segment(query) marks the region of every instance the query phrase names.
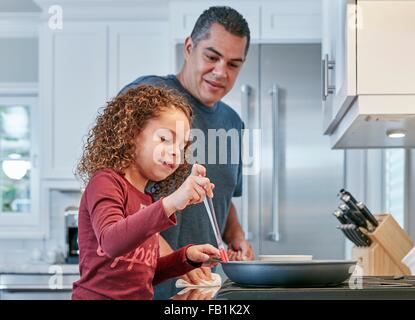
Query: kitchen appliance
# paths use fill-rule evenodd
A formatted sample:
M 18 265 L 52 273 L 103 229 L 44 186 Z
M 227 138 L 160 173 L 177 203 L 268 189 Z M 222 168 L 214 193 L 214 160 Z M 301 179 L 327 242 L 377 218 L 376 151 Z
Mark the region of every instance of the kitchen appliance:
M 350 277 L 354 270 L 356 263 L 355 261 L 336 261 L 310 260 L 312 261 L 290 262 L 249 261 L 231 261 L 227 263 L 222 263 L 222 268 L 229 279 L 237 284 L 244 286 L 256 286 L 260 287 L 265 286 L 300 287 L 308 287 L 333 286 L 338 285 L 345 281 Z
M 335 229 L 336 222 L 325 217 L 336 204 L 333 195 L 344 185 L 343 174 L 343 162 L 344 152 L 340 150 L 331 150 L 329 139 L 321 134 L 322 115 L 321 110 L 320 64 L 321 48 L 320 43 L 302 43 L 258 44 L 252 43 L 246 60 L 232 90 L 222 100 L 236 110 L 249 130 L 250 142 L 245 145 L 248 154 L 243 171 L 243 197 L 233 199 L 238 217 L 247 238 L 252 245 L 256 255 L 279 254 L 304 254 L 311 255 L 316 259 L 343 259 L 345 255 L 344 237 Z M 183 62 L 183 45 L 176 45 L 176 70 L 180 70 Z M 256 131 L 259 137 L 255 139 Z
M 344 282 L 338 286 L 332 287 L 294 288 L 272 287 L 268 288 L 248 287 L 243 287 L 231 281 L 226 281 L 213 299 L 222 300 L 295 300 L 363 300 L 362 302 L 366 300 L 406 300 L 415 299 L 415 277 L 371 276 L 358 277 L 353 274 L 349 280 Z M 257 317 L 263 319 L 269 318 L 269 310 L 265 310 L 264 317 Z M 199 297 L 196 293 L 190 297 Z
M 78 234 L 78 208 L 71 206 L 66 208 L 64 213 L 65 219 L 65 238 L 66 244 L 65 262 L 71 264 L 75 264 L 79 263 L 79 257 Z
M 349 280 L 344 282 L 337 286 L 331 287 L 308 287 L 304 288 L 298 287 L 248 287 L 239 285 L 229 280 L 225 281 L 217 292 L 212 295 L 206 292 L 215 289 L 201 287 L 185 288 L 187 289 L 184 293 L 181 288 L 176 288 L 177 294 L 171 297 L 171 300 L 245 300 L 270 300 L 271 305 L 275 300 L 373 300 L 411 300 L 415 299 L 415 277 L 407 276 L 403 277 L 381 276 L 376 277 L 372 276 L 359 277 L 352 275 Z M 266 308 L 257 308 L 263 310 L 263 318 L 259 311 L 254 313 L 258 319 L 269 318 L 269 310 Z

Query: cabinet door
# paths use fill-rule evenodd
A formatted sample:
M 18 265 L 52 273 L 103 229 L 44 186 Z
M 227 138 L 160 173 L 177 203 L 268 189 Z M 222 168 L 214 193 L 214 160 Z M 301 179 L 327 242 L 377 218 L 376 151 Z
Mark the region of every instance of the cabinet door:
M 44 27 L 41 39 L 40 91 L 41 101 L 43 130 L 43 154 L 44 158 L 42 174 L 42 178 L 53 178 L 74 179 L 73 172 L 82 152 L 83 139 L 97 114 L 97 110 L 104 105 L 107 98 L 107 48 L 106 43 L 107 33 L 105 24 L 93 23 L 87 23 L 65 22 L 64 29 L 55 31 Z
M 356 0 L 323 0 L 323 24 L 322 47 L 322 91 L 324 119 L 324 130 L 326 134 L 330 134 L 335 128 L 350 106 L 356 95 L 356 29 L 357 25 Z
M 244 3 L 241 1 L 228 1 L 225 3 L 222 1 L 215 1 L 210 1 L 199 2 L 181 1 L 174 1 L 170 2 L 170 7 L 169 11 L 172 37 L 177 42 L 182 42 L 186 37 L 190 35 L 195 23 L 197 19 L 202 13 L 205 10 L 212 6 L 218 5 L 221 6 L 226 5 L 231 7 L 238 11 L 247 21 L 250 29 L 251 40 L 258 40 L 260 37 L 260 27 L 259 23 L 260 11 L 260 7 L 258 3 L 251 2 L 249 3 Z
M 174 70 L 170 63 L 173 52 L 169 45 L 168 22 L 158 22 L 116 23 L 110 24 L 109 29 L 109 93 L 110 97 L 114 96 L 126 85 L 140 76 L 145 75 L 165 75 Z
M 273 42 L 320 42 L 321 36 L 321 0 L 289 0 L 291 1 L 264 2 L 261 7 L 261 40 L 265 40 Z
M 414 61 L 415 53 L 415 1 L 358 1 L 358 10 L 361 12 L 362 22 L 361 28 L 357 28 L 358 94 L 415 94 L 415 82 L 414 78 L 415 70 L 415 65 Z

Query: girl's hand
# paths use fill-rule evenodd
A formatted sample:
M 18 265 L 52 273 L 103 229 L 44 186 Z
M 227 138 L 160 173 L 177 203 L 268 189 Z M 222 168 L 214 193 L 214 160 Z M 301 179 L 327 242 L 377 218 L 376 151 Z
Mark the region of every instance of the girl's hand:
M 193 262 L 198 263 L 205 263 L 202 265 L 208 267 L 212 267 L 217 266 L 218 262 L 213 262 L 212 263 L 211 258 L 219 258 L 220 260 L 220 251 L 216 248 L 213 246 L 209 244 L 205 244 L 201 245 L 193 245 L 187 248 L 186 253 L 186 255 L 187 259 Z
M 202 202 L 206 196 L 213 197 L 213 191 L 214 186 L 209 179 L 205 177 L 206 173 L 206 168 L 198 164 L 194 164 L 190 175 L 178 189 L 170 195 L 162 199 L 163 206 L 168 216 L 169 216 L 176 211 L 184 209 L 188 205 Z
M 211 268 L 205 267 L 201 267 L 191 271 L 186 274 L 182 275 L 180 278 L 189 283 L 194 285 L 198 285 L 202 283 L 202 281 L 209 281 L 213 280 L 211 273 Z

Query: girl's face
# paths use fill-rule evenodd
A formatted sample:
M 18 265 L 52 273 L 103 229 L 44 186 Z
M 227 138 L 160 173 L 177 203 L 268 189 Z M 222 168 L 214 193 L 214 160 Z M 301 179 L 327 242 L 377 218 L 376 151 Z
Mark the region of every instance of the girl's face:
M 183 151 L 188 142 L 190 134 L 190 126 L 187 116 L 181 111 L 175 108 L 171 108 L 161 113 L 159 117 L 149 120 L 144 129 L 136 138 L 135 166 L 143 178 L 153 181 L 160 181 L 165 179 L 174 172 L 183 161 Z

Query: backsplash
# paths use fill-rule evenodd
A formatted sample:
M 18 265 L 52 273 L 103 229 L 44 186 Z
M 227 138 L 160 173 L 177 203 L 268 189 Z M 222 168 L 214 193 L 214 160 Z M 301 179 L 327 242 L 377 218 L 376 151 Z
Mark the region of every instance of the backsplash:
M 63 254 L 65 249 L 65 240 L 64 217 L 65 208 L 69 206 L 78 206 L 80 201 L 81 193 L 74 191 L 66 191 L 50 190 L 50 224 L 49 237 L 46 239 L 0 239 L 0 265 L 13 265 L 48 262 L 52 262 L 54 254 Z

